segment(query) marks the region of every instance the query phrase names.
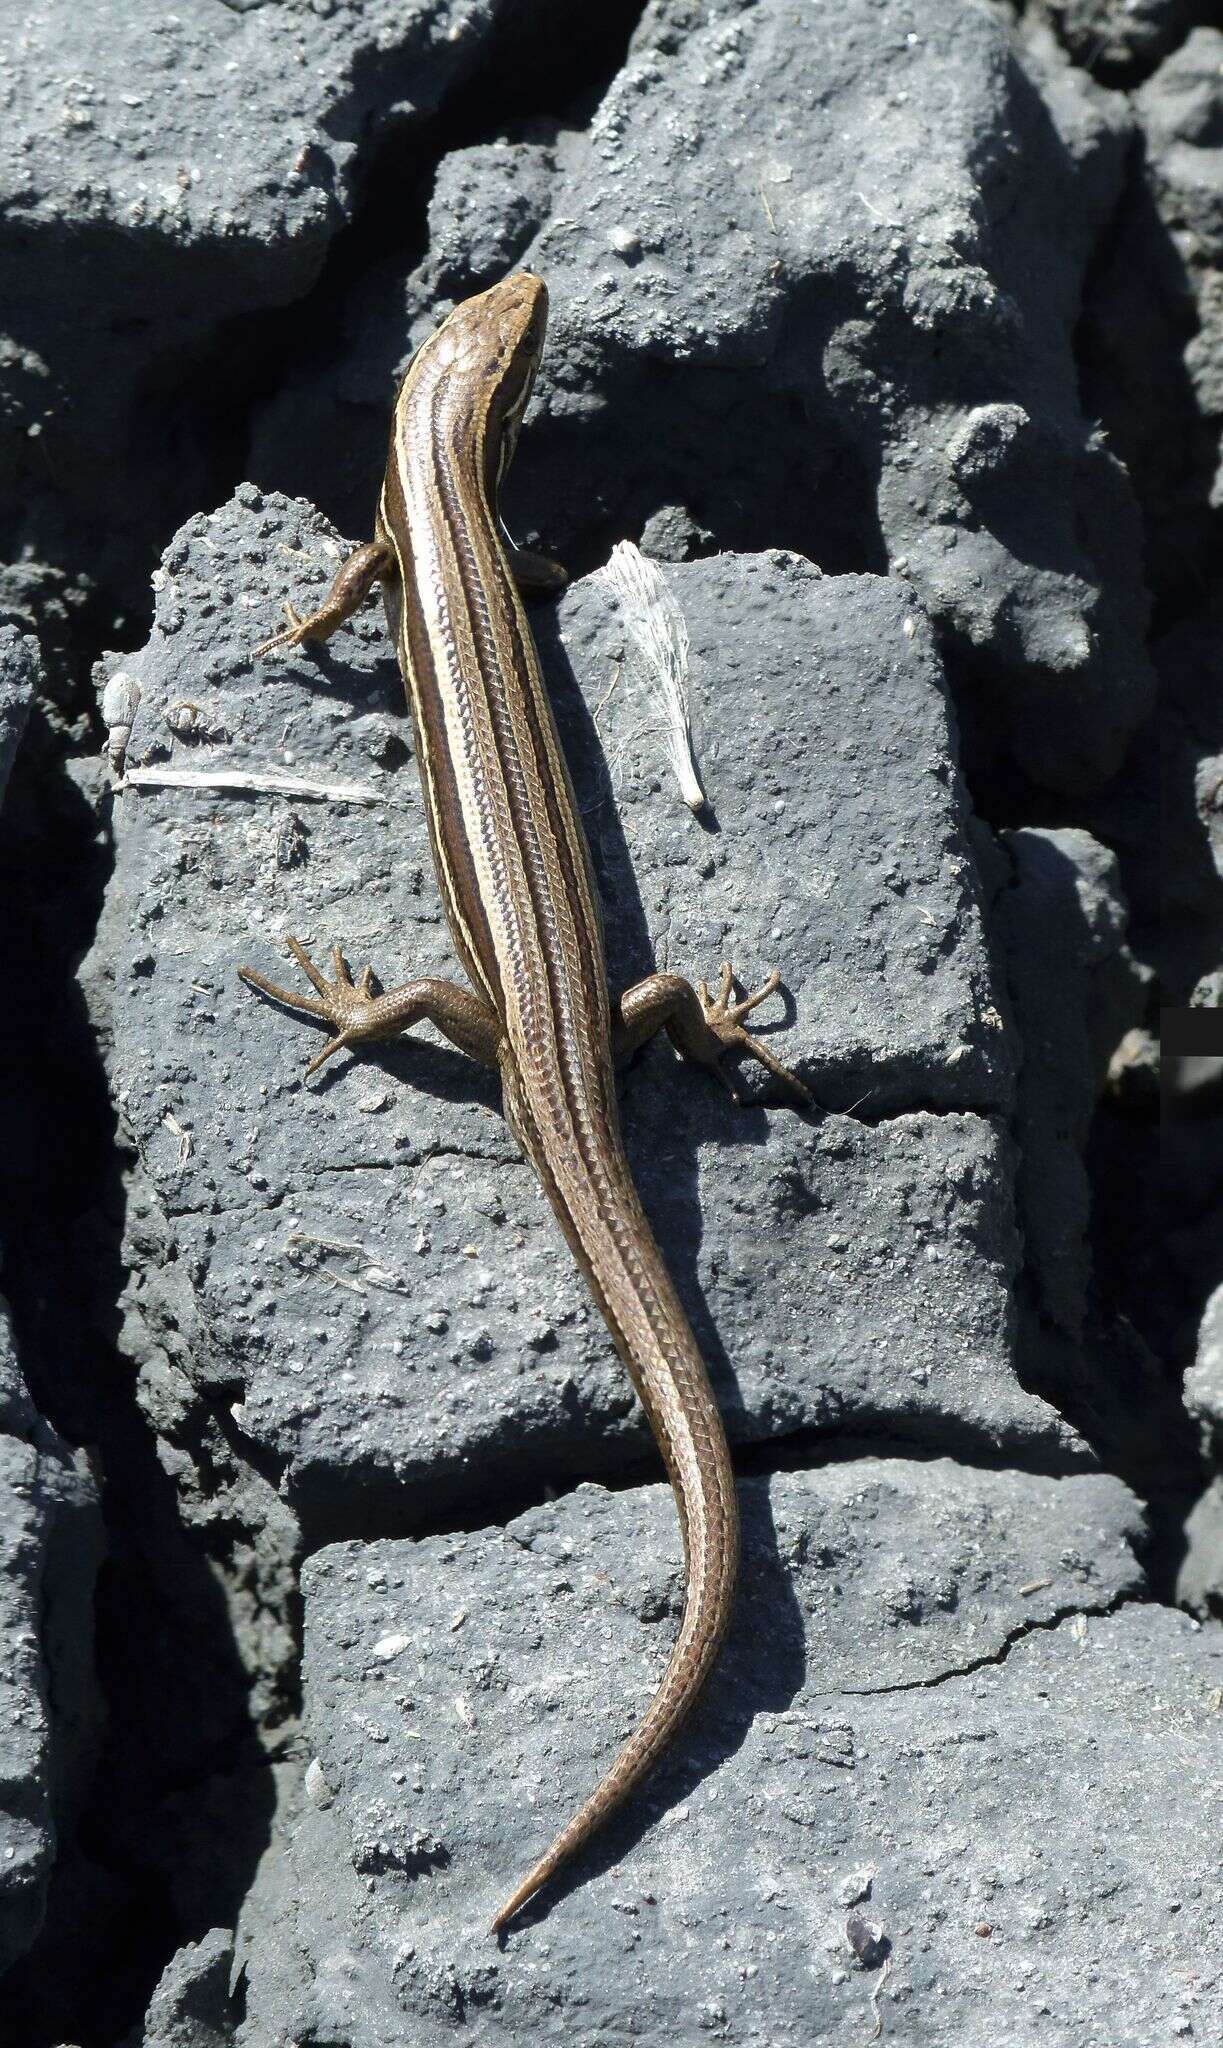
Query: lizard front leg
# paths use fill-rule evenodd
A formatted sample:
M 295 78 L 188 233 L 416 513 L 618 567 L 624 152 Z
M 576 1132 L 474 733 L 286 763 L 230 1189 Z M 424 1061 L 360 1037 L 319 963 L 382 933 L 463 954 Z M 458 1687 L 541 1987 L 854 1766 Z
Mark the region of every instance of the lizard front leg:
M 452 1043 L 484 1064 L 496 1069 L 503 1036 L 501 1023 L 491 1008 L 473 993 L 452 982 L 432 977 L 417 979 L 380 994 L 373 993 L 373 969 L 367 966 L 355 984 L 339 946 L 332 949 L 333 980 L 328 981 L 295 938 L 287 935 L 286 944 L 317 993 L 315 997 L 283 989 L 252 968 L 241 966 L 237 972 L 248 985 L 285 1007 L 328 1024 L 333 1034 L 305 1071 L 311 1076 L 335 1053 L 346 1047 L 394 1039 L 423 1018 L 433 1023 Z
M 393 573 L 395 559 L 393 550 L 386 540 L 374 540 L 355 549 L 342 563 L 320 605 L 303 619 L 287 600 L 284 607 L 290 625 L 260 644 L 254 651 L 255 659 L 281 647 L 297 646 L 312 640 L 325 641 L 361 607 L 377 579 Z
M 775 969 L 756 992 L 738 1001 L 732 1000 L 734 979 L 730 963 L 723 962 L 718 996 L 712 998 L 704 980 L 694 986 L 678 975 L 660 972 L 648 977 L 621 995 L 613 1020 L 613 1053 L 617 1058 L 629 1055 L 664 1027 L 682 1056 L 718 1075 L 736 1103 L 741 1099 L 720 1064 L 728 1051 L 742 1051 L 758 1061 L 807 1104 L 813 1100 L 805 1084 L 758 1039 L 743 1029 L 743 1019 L 778 988 L 781 976 Z

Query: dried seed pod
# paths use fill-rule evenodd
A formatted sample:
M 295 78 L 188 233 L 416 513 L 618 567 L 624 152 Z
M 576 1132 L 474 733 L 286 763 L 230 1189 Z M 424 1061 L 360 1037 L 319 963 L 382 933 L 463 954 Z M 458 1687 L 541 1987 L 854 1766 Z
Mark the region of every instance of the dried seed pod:
M 117 777 L 122 777 L 132 726 L 141 696 L 140 682 L 128 672 L 119 669 L 106 682 L 101 701 L 101 714 L 107 730 L 106 752 L 112 773 Z

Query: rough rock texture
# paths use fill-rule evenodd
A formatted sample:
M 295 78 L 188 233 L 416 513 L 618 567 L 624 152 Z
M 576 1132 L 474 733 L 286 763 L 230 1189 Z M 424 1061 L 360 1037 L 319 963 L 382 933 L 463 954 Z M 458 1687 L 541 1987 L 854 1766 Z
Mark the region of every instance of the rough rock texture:
M 21 1372 L 6 1304 L 0 1295 L 0 1973 L 28 1948 L 43 1921 L 58 1824 L 78 1806 L 95 1739 L 98 1708 L 91 1664 L 93 1586 L 101 1555 L 97 1493 L 83 1454 L 75 1455 L 37 1413 Z M 41 674 L 36 641 L 0 624 L 0 803 Z
M 177 13 L 146 0 L 116 8 L 47 0 L 32 10 L 11 12 L 4 30 L 0 142 L 0 378 L 5 466 L 12 469 L 12 492 L 0 525 L 6 552 L 27 544 L 85 561 L 96 576 L 127 585 L 133 553 L 160 541 L 208 492 L 231 420 L 209 414 L 206 386 L 220 373 L 232 379 L 235 355 L 256 367 L 250 316 L 308 291 L 353 207 L 372 150 L 415 130 L 494 48 L 516 0 L 361 0 L 361 5 L 253 5 L 201 0 Z M 546 3 L 531 10 L 542 27 L 553 10 Z M 112 489 L 120 450 L 125 489 Z M 88 362 L 87 398 L 81 389 L 81 361 Z
M 1223 31 L 1202 26 L 1163 64 L 1135 98 L 1145 140 L 1150 198 L 1169 243 L 1169 275 L 1166 294 L 1183 359 L 1183 429 L 1163 458 L 1169 498 L 1177 492 L 1182 509 L 1172 528 L 1172 541 L 1183 540 L 1195 515 L 1204 532 L 1189 561 L 1218 538 L 1205 538 L 1205 507 L 1223 513 Z M 1217 592 L 1198 604 L 1159 641 L 1156 653 L 1163 690 L 1161 749 L 1164 767 L 1163 848 L 1164 979 L 1169 998 L 1218 1007 L 1223 954 L 1223 725 L 1220 714 L 1220 607 Z
M 1223 1466 L 1223 1289 L 1218 1289 L 1211 1298 L 1203 1321 L 1196 1363 L 1185 1377 L 1185 1403 L 1202 1427 L 1204 1452 L 1215 1462 Z
M 440 294 L 460 296 L 517 260 L 547 276 L 555 308 L 529 477 L 514 494 L 525 519 L 580 559 L 602 559 L 608 537 L 636 531 L 663 506 L 680 504 L 725 547 L 794 546 L 831 569 L 892 567 L 908 576 L 956 650 L 961 701 L 973 724 L 1004 728 L 1013 752 L 1038 779 L 1064 789 L 1110 774 L 1150 700 L 1136 513 L 1124 474 L 1080 409 L 1070 342 L 1086 257 L 1120 183 L 1126 116 L 1080 94 L 1076 150 L 1067 148 L 993 13 L 955 0 L 878 9 L 868 0 L 807 12 L 801 37 L 788 0 L 692 10 L 663 0 L 646 10 L 629 58 L 586 130 L 555 137 L 545 206 L 540 146 L 472 150 L 440 166 L 428 256 L 404 288 L 397 274 L 373 281 L 353 316 L 354 352 L 342 386 L 292 385 L 255 446 L 259 481 L 318 494 L 349 525 L 369 519 L 391 371 L 435 318 Z M 516 194 L 512 231 L 489 237 L 507 189 Z M 339 469 L 319 484 L 318 445 L 339 448 Z
M 1106 424 L 1109 443 L 1131 473 L 1143 504 L 1148 575 L 1158 596 L 1175 599 L 1177 611 L 1200 607 L 1216 547 L 1211 510 L 1220 510 L 1216 486 L 1223 410 L 1223 310 L 1219 282 L 1223 234 L 1219 133 L 1220 81 L 1218 67 L 1223 38 L 1217 29 L 1199 28 L 1149 79 L 1131 102 L 1139 125 L 1139 147 L 1131 153 L 1124 196 L 1089 282 L 1080 337 L 1085 401 Z
M 26 724 L 39 670 L 37 642 L 31 636 L 21 635 L 13 625 L 1 624 L 0 629 L 0 803 L 7 784 L 14 756 Z
M 1195 22 L 1209 17 L 1210 0 L 1024 0 L 1023 15 L 1051 25 L 1074 60 L 1096 76 L 1112 83 L 1131 83 L 1145 74 L 1183 39 Z
M 1206 1007 L 1223 1008 L 1223 965 L 1223 604 L 1216 599 L 1170 629 L 1157 646 L 1156 655 L 1164 688 L 1161 709 L 1161 964 L 1166 997 Z
M 1216 509 L 1223 508 L 1223 290 L 1219 279 L 1223 257 L 1223 30 L 1203 26 L 1196 29 L 1137 94 L 1135 103 L 1144 132 L 1152 197 L 1184 268 L 1185 283 L 1192 294 L 1198 330 L 1185 347 L 1185 366 L 1205 437 L 1213 433 L 1217 465 L 1209 499 Z
M 302 1084 L 312 1033 L 252 998 L 235 976 L 242 959 L 281 974 L 280 932 L 376 961 L 387 984 L 406 973 L 451 972 L 395 679 L 374 617 L 325 654 L 253 673 L 248 643 L 272 610 L 268 578 L 302 541 L 323 572 L 337 549 L 311 514 L 252 493 L 186 530 L 167 555 L 153 641 L 120 672 L 135 711 L 114 818 L 118 866 L 93 973 L 113 965 L 113 1084 L 142 1164 L 130 1228 L 138 1314 L 197 1386 L 239 1390 L 238 1426 L 275 1459 L 314 1536 L 373 1514 L 410 1528 L 479 1489 L 615 1464 L 646 1449 L 644 1420 L 482 1074 L 420 1042 Z M 626 1084 L 627 1137 L 647 1205 L 675 1263 L 737 1437 L 885 1427 L 916 1440 L 1019 1445 L 1043 1463 L 1074 1453 L 1072 1433 L 1015 1382 L 1008 1290 L 1018 1256 L 1010 1201 L 1014 1158 L 996 1120 L 951 1105 L 1001 1106 L 1011 1083 L 938 669 L 928 631 L 900 585 L 880 579 L 822 579 L 795 559 L 775 556 L 694 563 L 669 572 L 689 625 L 703 768 L 719 830 L 704 831 L 677 800 L 640 685 L 612 689 L 625 637 L 605 585 L 591 578 L 540 619 L 540 637 L 594 844 L 614 983 L 626 986 L 658 962 L 705 972 L 730 952 L 749 981 L 776 959 L 785 966 L 793 1019 L 783 1049 L 825 1099 L 899 1112 L 868 1126 L 852 1116 L 743 1115 L 659 1046 Z M 262 774 L 367 798 L 328 803 L 207 781 Z M 172 708 L 190 692 L 197 710 L 186 743 L 171 743 Z M 155 784 L 182 771 L 203 787 Z
M 1081 1338 L 1088 1309 L 1091 1263 L 1089 1232 L 1091 1193 L 1085 1155 L 1087 1137 L 1111 1054 L 1143 1012 L 1144 980 L 1125 942 L 1126 912 L 1112 854 L 1082 830 L 1022 830 L 1002 835 L 1014 869 L 1011 885 L 999 898 L 998 910 L 1010 961 L 1012 1000 L 1024 1050 L 1015 1127 L 1019 1156 L 1017 1181 L 1025 1234 L 1026 1268 L 1038 1313 L 1071 1338 Z
M 744 1485 L 747 1567 L 738 1630 L 682 1748 L 575 1875 L 498 1946 L 485 1932 L 490 1911 L 582 1790 L 645 1695 L 674 1625 L 680 1560 L 666 1489 L 608 1495 L 588 1486 L 499 1530 L 412 1543 L 335 1546 L 306 1566 L 306 1724 L 312 1747 L 307 1810 L 262 1931 L 274 1995 L 251 1955 L 243 2048 L 278 2039 L 442 2042 L 463 2021 L 486 2040 L 862 2041 L 878 2006 L 912 2042 L 1109 2038 L 1139 2044 L 1172 2037 L 1184 2012 L 1204 2039 L 1223 2015 L 1223 1984 L 1206 1958 L 1212 1905 L 1210 1834 L 1176 1788 L 1219 1744 L 1219 1648 L 1176 1615 L 1121 1603 L 1139 1587 L 1132 1502 L 1108 1479 L 1037 1480 L 955 1466 L 862 1459 Z M 858 1965 L 848 1933 L 855 1915 L 880 1929 L 874 1967 Z
M 234 1948 L 232 1932 L 218 1927 L 179 1952 L 167 1967 L 152 1998 L 145 2025 L 143 2048 L 232 2048 L 234 2012 L 228 1995 Z
M 1197 1612 L 1223 1615 L 1223 1286 L 1211 1296 L 1202 1324 L 1196 1360 L 1185 1378 L 1185 1406 L 1200 1428 L 1203 1456 L 1213 1474 L 1186 1526 L 1186 1554 L 1178 1581 L 1178 1597 Z
M 1161 1248 L 1173 1285 L 1167 1290 L 1168 1350 L 1190 1370 L 1203 1343 L 1203 1329 L 1210 1329 L 1209 1302 L 1223 1283 L 1223 1237 L 1218 1228 L 1217 1208 L 1223 1200 L 1223 1051 L 1212 1057 L 1166 1059 L 1161 1129 L 1164 1229 Z
M 0 2039 L 28 2048 L 399 2048 L 404 2041 L 864 2041 L 1150 2047 L 1223 2033 L 1213 1935 L 1223 1507 L 1204 1303 L 1222 1280 L 1223 1117 L 1212 1079 L 1167 1087 L 1160 1180 L 1157 1001 L 1223 1004 L 1219 685 L 1219 35 L 1206 0 L 610 0 L 573 18 L 553 0 L 207 0 L 188 10 L 43 0 L 0 28 L 0 619 L 0 781 L 35 693 L 0 835 L 7 1001 L 0 1018 L 0 1240 L 28 1386 L 0 1418 L 7 1681 L 0 1689 L 0 1961 Z M 522 261 L 550 284 L 550 344 L 505 503 L 510 530 L 561 555 L 574 587 L 534 615 L 599 872 L 615 983 L 654 966 L 786 977 L 761 1026 L 820 1102 L 804 1117 L 751 1068 L 742 1112 L 658 1044 L 631 1063 L 622 1092 L 633 1163 L 737 1440 L 750 1546 L 736 1643 L 666 1768 L 504 1949 L 485 1935 L 488 1911 L 611 1752 L 666 1652 L 679 1604 L 674 1512 L 623 1373 L 483 1078 L 429 1035 L 302 1080 L 317 1034 L 237 986 L 241 959 L 291 981 L 284 930 L 382 972 L 450 971 L 395 668 L 374 615 L 319 654 L 253 664 L 285 596 L 307 603 L 373 514 L 394 372 L 450 303 Z M 660 561 L 687 620 L 705 822 L 681 807 L 629 622 L 597 571 L 626 536 Z M 97 1518 L 88 1456 L 109 1525 L 90 1638 Z
M 55 1850 L 57 1822 L 76 1813 L 96 1742 L 98 1706 L 92 1668 L 92 1597 L 102 1547 L 97 1492 L 83 1454 L 74 1455 L 37 1414 L 20 1374 L 7 1312 L 0 1301 L 0 1663 L 0 1972 L 28 1947 L 40 1928 Z

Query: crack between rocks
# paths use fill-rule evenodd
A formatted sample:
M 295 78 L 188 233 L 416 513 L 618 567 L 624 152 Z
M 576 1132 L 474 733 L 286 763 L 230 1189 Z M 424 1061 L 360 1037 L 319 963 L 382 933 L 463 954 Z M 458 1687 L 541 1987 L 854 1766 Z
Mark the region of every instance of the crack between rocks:
M 1130 1605 L 1155 1605 L 1147 1592 L 1122 1591 L 1108 1601 L 1094 1606 L 1070 1605 L 1058 1608 L 1051 1616 L 1034 1618 L 1021 1624 L 1007 1634 L 997 1649 L 940 1672 L 931 1677 L 900 1682 L 894 1685 L 857 1687 L 841 1686 L 836 1689 L 838 1697 L 869 1697 L 934 1689 L 982 1669 L 1005 1664 L 1015 1646 L 1036 1633 L 1054 1631 L 1079 1616 L 1089 1619 L 1107 1618 Z
M 439 1499 L 436 1513 L 405 1523 L 400 1515 L 379 1510 L 377 1502 L 353 1488 L 355 1513 L 314 1513 L 299 1503 L 303 1561 L 336 1542 L 421 1541 L 431 1537 L 505 1529 L 521 1515 L 566 1498 L 590 1484 L 614 1494 L 668 1483 L 659 1456 L 643 1446 L 640 1456 L 624 1458 L 613 1467 L 561 1472 L 544 1460 L 528 1468 L 528 1477 L 517 1485 L 494 1482 L 483 1495 L 470 1489 L 470 1473 L 448 1475 L 457 1483 L 452 1497 Z M 1031 1456 L 1018 1462 L 1014 1452 L 953 1431 L 942 1439 L 911 1439 L 889 1432 L 876 1437 L 860 1427 L 851 1434 L 806 1430 L 731 1446 L 737 1479 L 757 1483 L 785 1473 L 809 1471 L 870 1460 L 923 1465 L 944 1459 L 968 1470 L 1015 1474 L 1021 1477 L 1066 1480 L 1098 1469 L 1087 1459 Z M 264 1446 L 257 1446 L 270 1474 L 276 1461 Z M 508 1468 L 522 1470 L 524 1459 L 519 1448 Z M 243 1442 L 246 1434 L 230 1417 L 229 1426 Z M 407 1496 L 408 1487 L 395 1487 L 396 1500 Z M 292 1457 L 285 1459 L 282 1472 L 292 1471 Z

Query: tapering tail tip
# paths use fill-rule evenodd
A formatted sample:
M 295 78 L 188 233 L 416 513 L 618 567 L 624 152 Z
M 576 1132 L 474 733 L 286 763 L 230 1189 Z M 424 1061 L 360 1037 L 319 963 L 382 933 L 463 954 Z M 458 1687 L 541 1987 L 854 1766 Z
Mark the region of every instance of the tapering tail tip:
M 508 1923 L 536 1892 L 540 1887 L 540 1882 L 533 1873 L 520 1884 L 493 1917 L 490 1923 L 490 1932 L 495 1935 L 500 1933 Z

